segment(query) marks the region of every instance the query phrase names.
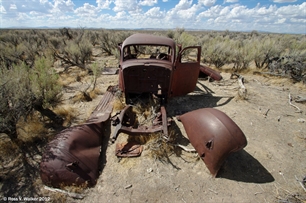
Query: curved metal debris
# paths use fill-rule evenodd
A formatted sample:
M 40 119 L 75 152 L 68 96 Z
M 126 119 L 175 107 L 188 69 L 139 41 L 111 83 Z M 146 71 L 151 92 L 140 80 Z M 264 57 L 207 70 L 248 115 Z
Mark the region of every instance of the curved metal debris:
M 40 175 L 44 184 L 55 187 L 59 187 L 62 185 L 76 185 L 87 184 L 91 186 L 95 184 L 99 174 L 99 164 L 100 150 L 102 142 L 102 138 L 106 125 L 105 123 L 109 118 L 113 107 L 112 102 L 116 88 L 114 87 L 110 87 L 103 97 L 99 104 L 88 119 L 85 124 L 79 125 L 65 129 L 56 136 L 47 146 L 45 152 L 42 157 L 42 160 L 40 164 Z
M 230 153 L 235 152 L 243 148 L 247 145 L 247 141 L 245 135 L 234 121 L 230 118 L 224 113 L 216 109 L 208 108 L 203 108 L 181 115 L 179 118 L 183 124 L 188 137 L 191 143 L 198 153 L 201 158 L 204 162 L 211 173 L 215 178 L 221 166 Z

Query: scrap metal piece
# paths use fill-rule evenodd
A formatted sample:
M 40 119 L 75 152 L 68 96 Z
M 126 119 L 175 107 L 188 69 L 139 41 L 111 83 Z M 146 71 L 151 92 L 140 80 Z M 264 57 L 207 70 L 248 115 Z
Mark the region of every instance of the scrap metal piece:
M 212 69 L 204 65 L 200 65 L 200 72 L 201 72 L 208 76 L 217 81 L 220 81 L 222 78 L 221 74 L 215 70 Z
M 147 126 L 135 125 L 136 121 L 136 116 L 135 112 L 132 111 L 132 105 L 127 105 L 121 112 L 119 116 L 115 119 L 116 125 L 116 127 L 113 133 L 112 142 L 114 143 L 116 140 L 119 134 L 122 132 L 126 133 L 130 135 L 135 135 L 150 134 L 155 133 L 161 131 L 163 132 L 164 137 L 168 138 L 168 126 L 170 125 L 170 121 L 168 120 L 167 119 L 166 111 L 164 106 L 161 106 L 160 114 L 158 114 L 158 117 L 153 121 L 153 125 L 149 126 Z
M 135 142 L 128 142 L 126 143 L 117 143 L 116 145 L 116 149 L 115 153 L 117 157 L 135 157 L 140 156 L 143 150 L 143 146 Z
M 62 131 L 47 145 L 40 164 L 40 175 L 43 183 L 49 186 L 58 187 L 65 185 L 78 185 L 87 184 L 91 186 L 95 185 L 99 174 L 99 164 L 100 150 L 102 142 L 102 136 L 104 136 L 104 131 L 106 127 L 106 122 L 109 118 L 113 107 L 112 102 L 116 88 L 110 87 L 103 97 L 99 104 L 88 119 L 85 124 L 75 126 L 66 129 Z
M 243 148 L 247 145 L 247 141 L 245 136 L 241 129 L 237 125 L 236 123 L 224 113 L 216 109 L 208 108 L 204 108 L 193 111 L 187 113 L 179 116 L 179 120 L 182 122 L 190 142 L 196 150 L 201 158 L 204 162 L 212 175 L 215 177 L 223 163 L 230 153 L 235 152 Z

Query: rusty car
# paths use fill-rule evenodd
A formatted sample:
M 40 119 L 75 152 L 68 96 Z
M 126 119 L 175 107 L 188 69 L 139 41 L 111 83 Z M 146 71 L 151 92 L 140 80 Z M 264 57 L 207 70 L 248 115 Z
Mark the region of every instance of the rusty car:
M 172 124 L 168 118 L 166 108 L 169 99 L 185 95 L 194 91 L 200 73 L 204 74 L 215 80 L 222 80 L 221 75 L 216 71 L 206 66 L 201 64 L 201 46 L 195 46 L 183 47 L 170 38 L 147 34 L 138 33 L 130 36 L 117 46 L 120 53 L 118 72 L 119 82 L 118 87 L 110 87 L 88 120 L 83 124 L 68 128 L 58 134 L 47 146 L 40 165 L 40 172 L 43 183 L 57 188 L 62 184 L 74 184 L 79 185 L 84 183 L 95 184 L 98 177 L 98 171 L 101 142 L 108 121 L 112 111 L 112 101 L 116 91 L 123 92 L 126 106 L 112 119 L 114 127 L 110 141 L 114 143 L 121 132 L 134 136 L 150 134 L 158 132 L 162 134 L 165 139 L 169 138 L 168 127 Z M 216 176 L 223 163 L 230 153 L 237 151 L 245 147 L 247 143 L 245 135 L 235 122 L 224 113 L 214 108 L 200 108 L 177 116 L 182 123 L 190 142 L 213 176 Z M 137 123 L 133 106 L 136 99 L 141 99 L 143 95 L 155 98 L 158 102 L 158 111 L 150 126 Z M 136 156 L 141 155 L 141 148 L 130 143 L 116 147 L 116 155 L 121 157 Z

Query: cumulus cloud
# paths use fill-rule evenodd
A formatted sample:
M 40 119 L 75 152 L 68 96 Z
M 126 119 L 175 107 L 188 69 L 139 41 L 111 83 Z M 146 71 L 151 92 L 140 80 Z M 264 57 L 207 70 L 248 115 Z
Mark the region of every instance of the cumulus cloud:
M 216 1 L 217 0 L 199 0 L 199 4 L 202 4 L 207 7 L 211 7 L 211 6 L 215 5 Z
M 290 3 L 298 1 L 296 0 L 273 0 L 273 2 L 278 3 Z
M 17 8 L 16 4 L 10 4 L 10 8 L 8 9 L 12 10 L 16 10 Z
M 219 27 L 219 29 L 226 29 L 239 30 L 243 29 L 248 30 L 265 30 L 284 31 L 282 27 L 290 26 L 296 28 L 295 32 L 306 32 L 305 25 L 304 28 L 294 23 L 301 22 L 306 23 L 305 15 L 306 5 L 306 1 L 300 5 L 290 5 L 278 8 L 277 6 L 273 5 L 266 7 L 257 6 L 254 8 L 250 8 L 241 5 L 227 6 L 226 7 L 218 5 L 212 7 L 200 13 L 197 18 L 197 22 L 206 22 L 206 25 L 210 26 Z
M 97 0 L 96 2 L 98 6 L 99 9 L 109 9 L 110 7 L 111 2 L 112 4 L 112 0 Z
M 224 0 L 224 3 L 234 3 L 240 1 L 238 0 Z
M 74 3 L 70 0 L 54 0 L 53 9 L 52 7 L 52 12 L 54 12 L 58 13 L 58 12 L 62 13 L 69 12 L 73 12 L 74 10 Z
M 156 0 L 140 0 L 139 3 L 141 6 L 154 6 L 152 5 L 157 4 L 158 1 Z
M 161 11 L 160 12 L 160 7 L 154 7 L 150 9 L 145 13 L 146 18 L 147 17 L 150 18 L 160 18 L 164 17 L 165 13 Z
M 1 4 L 0 6 L 0 13 L 5 14 L 6 14 L 6 10 Z
M 76 27 L 80 25 L 91 27 L 120 28 L 142 28 L 146 27 L 165 28 L 185 27 L 186 28 L 232 30 L 264 30 L 268 31 L 283 32 L 283 27 L 290 27 L 290 31 L 305 34 L 306 30 L 305 25 L 306 21 L 305 16 L 306 2 L 293 5 L 275 5 L 275 3 L 285 3 L 296 2 L 296 0 L 272 0 L 274 5 L 265 4 L 265 7 L 259 4 L 255 7 L 251 8 L 242 1 L 236 0 L 224 0 L 219 3 L 215 0 L 181 0 L 177 1 L 161 0 L 124 0 L 94 0 L 89 1 L 85 0 L 84 4 L 80 6 L 74 5 L 78 0 L 35 0 L 19 1 L 21 0 L 9 1 L 5 0 L 0 6 L 0 12 L 2 16 L 2 26 L 6 27 L 15 26 L 23 26 L 26 22 L 28 26 L 38 25 L 57 26 L 69 26 Z M 168 8 L 170 4 L 173 8 Z M 167 5 L 167 7 L 162 6 Z
M 95 6 L 88 4 L 90 3 L 86 3 L 81 7 L 77 8 L 74 12 L 75 13 L 79 16 L 82 17 L 93 17 L 97 16 L 97 12 L 98 10 Z
M 115 5 L 113 9 L 115 12 L 126 11 L 134 11 L 139 9 L 139 6 L 137 0 L 114 0 L 114 3 Z

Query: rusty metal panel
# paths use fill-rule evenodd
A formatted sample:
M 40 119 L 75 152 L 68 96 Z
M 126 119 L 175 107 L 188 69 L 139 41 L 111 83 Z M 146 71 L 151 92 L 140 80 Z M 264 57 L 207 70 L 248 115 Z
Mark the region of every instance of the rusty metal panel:
M 237 124 L 224 113 L 218 110 L 210 108 L 205 108 L 189 112 L 179 117 L 182 122 L 188 137 L 191 143 L 194 147 L 205 164 L 213 176 L 216 176 L 221 166 L 230 153 L 237 151 L 243 148 L 247 145 L 247 141 L 244 134 Z
M 124 48 L 125 46 L 134 45 L 156 45 L 166 45 L 174 48 L 174 54 L 175 52 L 175 42 L 173 39 L 161 36 L 157 36 L 148 34 L 136 33 L 138 34 L 134 34 L 124 40 L 121 47 Z
M 95 109 L 85 124 L 80 125 L 68 128 L 60 132 L 47 146 L 42 158 L 40 165 L 40 175 L 44 184 L 55 187 L 59 187 L 65 185 L 76 185 L 87 184 L 92 187 L 95 184 L 99 174 L 99 164 L 100 150 L 102 142 L 102 137 L 104 136 L 105 122 L 109 119 L 112 108 L 112 101 L 117 87 L 110 87 L 103 97 L 99 104 Z
M 135 64 L 128 66 L 123 66 L 124 85 L 124 89 L 126 94 L 131 93 L 141 94 L 142 93 L 151 93 L 159 95 L 163 95 L 167 96 L 170 84 L 171 69 L 167 66 L 152 64 L 149 61 L 145 64 Z
M 180 96 L 187 94 L 194 91 L 196 84 L 197 83 L 200 70 L 200 65 L 201 47 L 199 46 L 194 46 L 190 47 L 187 47 L 182 50 L 178 55 L 178 59 L 175 64 L 175 67 L 172 74 L 171 88 L 170 95 L 171 97 Z M 196 50 L 197 52 L 194 61 L 191 62 L 182 60 L 182 56 L 191 51 L 192 50 Z
M 200 65 L 200 70 L 201 72 L 215 80 L 220 81 L 222 78 L 221 74 L 215 70 L 212 69 L 204 65 Z
M 47 185 L 55 187 L 59 187 L 62 185 L 80 185 L 86 182 L 90 186 L 94 185 L 98 177 L 98 163 L 100 154 L 101 138 L 103 131 L 101 124 L 91 124 L 89 125 L 82 125 L 69 128 L 63 131 L 55 137 L 55 139 L 48 144 L 45 153 L 43 154 L 42 161 L 40 165 L 40 172 L 42 181 Z
M 147 135 L 158 132 L 162 132 L 164 137 L 168 139 L 168 126 L 170 126 L 171 122 L 172 121 L 167 119 L 166 110 L 164 106 L 160 106 L 160 113 L 157 114 L 155 119 L 153 121 L 151 126 L 147 126 L 139 125 L 135 126 L 136 120 L 136 116 L 135 112 L 132 111 L 132 105 L 127 105 L 121 112 L 119 116 L 115 119 L 114 120 L 114 125 L 116 125 L 116 127 L 113 133 L 112 140 L 113 144 L 115 142 L 119 134 L 122 132 L 126 133 L 130 135 L 142 135 L 147 134 Z

